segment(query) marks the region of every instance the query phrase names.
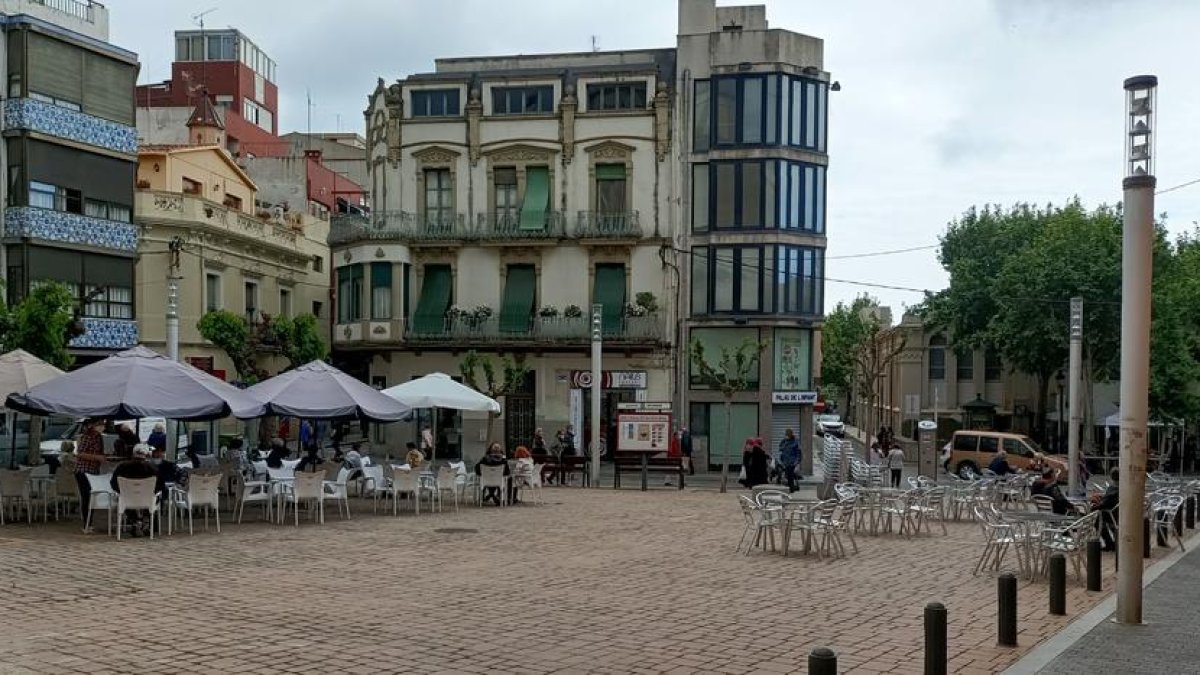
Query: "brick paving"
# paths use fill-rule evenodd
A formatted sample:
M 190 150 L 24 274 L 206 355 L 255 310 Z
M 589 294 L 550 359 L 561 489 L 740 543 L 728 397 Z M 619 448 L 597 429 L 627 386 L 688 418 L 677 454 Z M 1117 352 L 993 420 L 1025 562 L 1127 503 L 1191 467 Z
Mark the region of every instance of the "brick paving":
M 1106 595 L 1112 584 L 1109 568 L 1104 594 L 1089 594 L 1072 582 L 1068 618 L 1047 615 L 1044 584 L 1020 583 L 1020 648 L 995 647 L 995 580 L 970 575 L 983 537 L 975 525 L 951 522 L 948 536 L 896 537 L 858 537 L 860 554 L 833 562 L 757 552 L 747 556 L 732 553 L 743 526 L 735 498 L 709 490 L 595 491 L 552 487 L 544 504 L 429 514 L 373 515 L 369 506 L 356 503 L 354 520 L 345 523 L 332 514 L 324 526 L 227 525 L 223 532 L 123 541 L 79 534 L 76 524 L 0 527 L 0 673 L 442 672 L 471 673 L 804 673 L 808 652 L 819 645 L 834 648 L 845 673 L 920 673 L 923 659 L 922 608 L 928 601 L 944 601 L 950 614 L 950 672 L 971 674 L 999 671 Z

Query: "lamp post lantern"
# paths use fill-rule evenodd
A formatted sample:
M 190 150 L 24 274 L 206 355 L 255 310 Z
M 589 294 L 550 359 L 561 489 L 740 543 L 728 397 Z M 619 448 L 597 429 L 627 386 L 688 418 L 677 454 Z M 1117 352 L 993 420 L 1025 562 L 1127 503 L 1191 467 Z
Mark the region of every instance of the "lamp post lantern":
M 1141 505 L 1145 494 L 1148 414 L 1149 363 L 1154 202 L 1154 132 L 1157 80 L 1152 74 L 1125 79 L 1126 115 L 1122 269 L 1121 344 L 1120 358 L 1119 487 L 1122 504 Z M 1143 545 L 1142 508 L 1121 508 L 1119 512 L 1119 564 L 1116 621 L 1127 624 L 1142 623 Z

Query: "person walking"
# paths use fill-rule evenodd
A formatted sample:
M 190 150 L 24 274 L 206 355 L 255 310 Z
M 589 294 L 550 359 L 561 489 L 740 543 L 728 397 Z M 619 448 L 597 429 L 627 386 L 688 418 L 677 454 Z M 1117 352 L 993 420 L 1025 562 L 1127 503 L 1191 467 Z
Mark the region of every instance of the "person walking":
M 798 491 L 797 467 L 801 460 L 801 450 L 793 429 L 785 429 L 784 438 L 780 441 L 779 452 L 779 460 L 783 468 L 789 492 L 794 492 Z
M 760 438 L 753 437 L 746 440 L 742 461 L 742 466 L 745 476 L 741 481 L 746 488 L 752 488 L 757 485 L 769 483 L 768 468 L 768 458 Z
M 680 429 L 680 451 L 686 462 L 689 475 L 694 475 L 693 450 L 691 435 L 688 429 L 685 427 Z
M 901 480 L 905 457 L 904 453 L 898 444 L 892 444 L 887 454 L 887 465 L 890 470 L 892 488 L 899 488 L 901 484 Z

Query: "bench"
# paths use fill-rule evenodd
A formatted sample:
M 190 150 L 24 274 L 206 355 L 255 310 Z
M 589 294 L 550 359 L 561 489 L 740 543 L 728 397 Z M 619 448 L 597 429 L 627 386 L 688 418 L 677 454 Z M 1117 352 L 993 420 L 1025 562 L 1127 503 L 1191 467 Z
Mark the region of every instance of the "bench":
M 677 475 L 678 479 L 677 489 L 683 490 L 685 486 L 686 466 L 682 457 L 658 456 L 647 456 L 643 453 L 638 452 L 632 453 L 618 451 L 613 456 L 614 477 L 614 489 L 619 489 L 621 485 L 621 472 L 642 474 L 643 469 L 648 473 L 672 473 Z M 642 490 L 646 489 L 645 481 L 643 480 Z
M 535 463 L 541 468 L 543 479 L 547 476 L 554 477 L 558 485 L 566 485 L 572 480 L 576 471 L 581 473 L 581 484 L 585 487 L 590 484 L 590 473 L 588 463 L 588 458 L 576 455 L 564 455 L 557 459 L 552 455 L 543 455 L 539 454 L 534 456 Z

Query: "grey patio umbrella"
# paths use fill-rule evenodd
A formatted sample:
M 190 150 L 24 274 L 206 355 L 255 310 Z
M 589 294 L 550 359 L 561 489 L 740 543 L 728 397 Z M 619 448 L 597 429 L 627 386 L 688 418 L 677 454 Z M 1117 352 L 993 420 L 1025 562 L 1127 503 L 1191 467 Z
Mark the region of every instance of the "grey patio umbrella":
M 21 349 L 17 349 L 0 356 L 0 394 L 22 393 L 39 384 L 56 378 L 64 374 L 62 370 Z M 17 442 L 17 427 L 15 413 L 10 413 L 8 422 L 11 430 L 11 436 L 9 450 L 9 467 L 15 466 Z M 38 435 L 31 422 L 31 436 L 27 439 L 32 447 Z M 30 452 L 26 461 L 32 463 L 40 460 L 39 454 Z
M 376 422 L 392 422 L 400 420 L 408 415 L 410 408 L 370 386 L 321 361 L 314 361 L 271 378 L 249 388 L 247 392 L 265 404 L 269 414 L 315 420 L 358 418 Z
M 140 345 L 33 387 L 24 393 L 8 395 L 6 407 L 22 412 L 42 415 L 55 414 L 77 417 L 122 418 L 162 417 L 175 420 L 198 421 L 218 419 L 232 415 L 244 419 L 264 415 L 264 404 L 252 396 L 190 365 L 174 361 Z

